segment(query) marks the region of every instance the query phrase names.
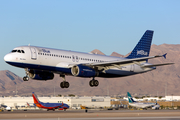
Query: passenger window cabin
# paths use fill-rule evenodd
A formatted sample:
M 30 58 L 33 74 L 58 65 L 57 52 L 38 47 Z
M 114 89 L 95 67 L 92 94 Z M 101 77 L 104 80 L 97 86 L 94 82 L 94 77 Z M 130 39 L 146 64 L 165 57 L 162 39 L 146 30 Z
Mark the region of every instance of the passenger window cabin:
M 98 60 L 87 58 L 76 57 L 78 56 L 74 57 L 76 56 L 72 56 L 73 59 L 77 58 L 75 59 L 78 60 L 82 60 L 86 61 L 99 62 L 107 62 L 109 61 Z M 54 57 L 52 56 L 57 57 L 66 58 L 71 59 L 71 56 L 60 55 L 54 54 L 38 53 L 38 55 L 43 55 L 50 56 Z M 25 53 L 24 50 L 13 50 L 10 52 L 14 53 L 12 52 Z

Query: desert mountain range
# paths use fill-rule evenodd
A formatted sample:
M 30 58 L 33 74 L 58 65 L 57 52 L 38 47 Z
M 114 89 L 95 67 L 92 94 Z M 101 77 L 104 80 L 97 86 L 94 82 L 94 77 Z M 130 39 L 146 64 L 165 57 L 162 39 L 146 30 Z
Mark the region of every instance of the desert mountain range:
M 85 95 L 89 96 L 98 95 L 102 96 L 103 95 L 124 95 L 128 92 L 139 95 L 139 94 L 143 95 L 147 94 L 152 96 L 156 96 L 173 95 L 171 94 L 180 96 L 180 45 L 167 44 L 157 45 L 153 44 L 151 47 L 150 56 L 159 55 L 163 55 L 161 54 L 167 53 L 167 59 L 162 58 L 158 58 L 149 60 L 150 63 L 154 64 L 172 62 L 176 64 L 165 66 L 157 67 L 157 69 L 146 73 L 125 77 L 115 78 L 96 78 L 100 83 L 98 87 L 90 87 L 89 82 L 92 78 L 82 78 L 70 76 L 66 76 L 66 80 L 70 83 L 70 87 L 67 89 L 62 89 L 59 85 L 62 80 L 59 75 L 55 75 L 55 78 L 53 80 L 45 81 L 39 81 L 30 79 L 29 81 L 25 82 L 21 78 L 10 71 L 6 70 L 0 72 L 0 96 L 14 96 L 17 88 L 17 95 L 31 95 L 32 92 L 36 92 L 39 95 L 54 95 L 52 94 L 59 95 L 57 94 L 66 95 L 72 94 L 79 95 Z M 124 57 L 125 56 L 118 53 L 114 52 L 110 56 Z M 100 51 L 96 49 L 90 52 L 92 53 L 105 55 Z

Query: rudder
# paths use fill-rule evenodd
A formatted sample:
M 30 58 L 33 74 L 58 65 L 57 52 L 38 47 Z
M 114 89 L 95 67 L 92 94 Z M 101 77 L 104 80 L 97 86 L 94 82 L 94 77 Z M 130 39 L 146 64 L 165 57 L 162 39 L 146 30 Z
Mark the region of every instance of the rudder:
M 32 91 L 32 95 L 34 102 L 34 104 L 36 104 L 40 102 L 35 93 L 33 92 Z
M 149 56 L 150 49 L 153 36 L 154 31 L 148 30 L 144 33 L 144 34 L 140 40 L 131 53 L 128 57 L 125 57 L 129 59 L 136 58 L 145 57 Z
M 137 101 L 134 101 L 130 93 L 128 91 L 127 94 L 129 103 L 132 103 Z

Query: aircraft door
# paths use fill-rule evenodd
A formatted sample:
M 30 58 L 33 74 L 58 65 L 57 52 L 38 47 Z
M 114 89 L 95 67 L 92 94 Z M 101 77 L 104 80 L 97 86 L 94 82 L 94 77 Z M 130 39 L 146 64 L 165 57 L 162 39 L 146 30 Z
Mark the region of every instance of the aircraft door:
M 31 53 L 31 59 L 36 60 L 37 58 L 37 53 L 35 48 L 34 47 L 30 47 Z

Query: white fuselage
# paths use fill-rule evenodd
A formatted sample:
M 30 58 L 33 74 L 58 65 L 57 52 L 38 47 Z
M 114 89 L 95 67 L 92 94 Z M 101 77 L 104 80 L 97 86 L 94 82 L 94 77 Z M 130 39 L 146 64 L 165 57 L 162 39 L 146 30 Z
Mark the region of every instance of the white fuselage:
M 36 70 L 51 71 L 51 72 L 60 74 L 62 73 L 66 74 L 71 75 L 71 70 L 72 66 L 80 64 L 108 62 L 109 61 L 118 61 L 123 60 L 128 58 L 115 57 L 111 56 L 100 55 L 87 53 L 77 52 L 72 51 L 47 48 L 42 47 L 30 46 L 21 46 L 13 49 L 13 51 L 8 54 L 4 57 L 4 59 L 7 63 L 17 67 L 32 69 Z M 112 66 L 107 68 L 103 71 L 96 77 L 119 77 L 131 75 L 146 72 L 155 69 L 155 67 L 151 68 L 141 68 L 141 65 L 148 65 L 150 64 L 145 61 L 139 63 L 135 63 L 130 65 L 122 65 L 124 66 L 118 65 Z
M 135 102 L 133 103 L 129 103 L 130 106 L 138 108 L 146 108 L 151 107 L 156 105 L 156 103 L 143 103 L 139 102 Z

